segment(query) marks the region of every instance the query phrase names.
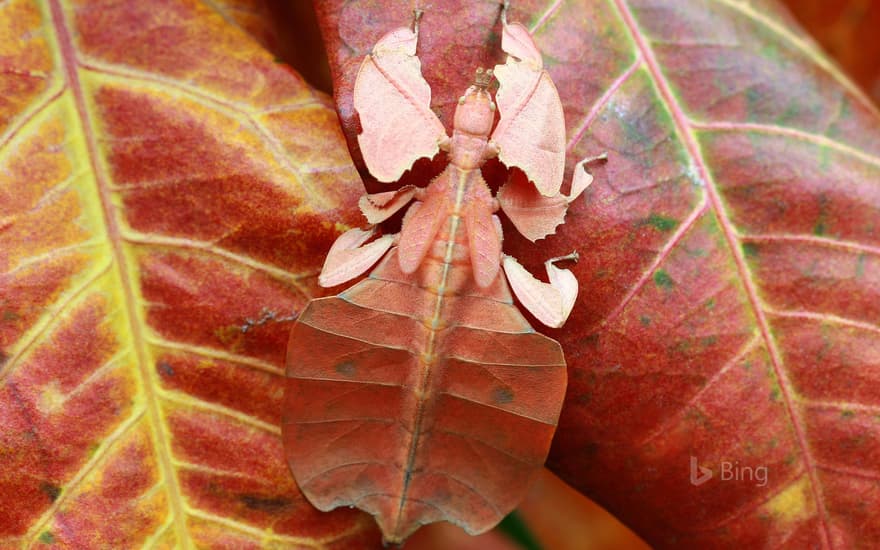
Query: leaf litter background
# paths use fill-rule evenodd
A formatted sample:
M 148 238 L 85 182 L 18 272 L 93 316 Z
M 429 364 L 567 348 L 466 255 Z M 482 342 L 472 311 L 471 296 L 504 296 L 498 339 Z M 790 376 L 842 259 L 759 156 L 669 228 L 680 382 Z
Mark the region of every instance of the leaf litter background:
M 257 2 L 36 2 L 8 0 L 0 5 L 0 324 L 0 547 L 43 545 L 352 547 L 376 542 L 369 519 L 353 511 L 318 514 L 298 495 L 281 457 L 277 424 L 285 339 L 292 316 L 320 291 L 314 282 L 323 254 L 340 231 L 360 221 L 353 204 L 362 188 L 328 102 L 258 44 L 283 53 L 283 32 L 264 23 L 273 13 Z M 880 524 L 872 512 L 878 502 L 878 346 L 880 134 L 876 109 L 773 3 L 735 1 L 518 2 L 511 17 L 532 27 L 566 107 L 571 166 L 578 158 L 608 150 L 610 159 L 558 235 L 534 247 L 507 230 L 506 247 L 535 267 L 547 256 L 577 248 L 584 259 L 574 268 L 585 290 L 567 328 L 555 332 L 571 364 L 571 388 L 549 466 L 570 484 L 599 501 L 657 547 L 765 543 L 785 547 L 869 547 L 880 541 Z M 468 3 L 467 16 L 450 14 L 460 3 L 450 1 L 425 16 L 420 53 L 439 113 L 447 120 L 474 67 L 498 61 L 496 3 Z M 410 20 L 405 4 L 321 2 L 318 9 L 346 136 L 353 144 L 350 86 L 360 58 L 381 34 Z M 689 456 L 714 469 L 723 460 L 770 468 L 768 486 L 714 480 L 695 488 L 687 480 Z M 413 177 L 432 170 L 425 162 Z

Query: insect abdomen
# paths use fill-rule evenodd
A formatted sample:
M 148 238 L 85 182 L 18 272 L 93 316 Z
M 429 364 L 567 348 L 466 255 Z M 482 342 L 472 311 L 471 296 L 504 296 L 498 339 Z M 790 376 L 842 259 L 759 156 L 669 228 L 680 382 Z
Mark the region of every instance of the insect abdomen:
M 403 274 L 393 249 L 369 277 L 337 297 L 312 301 L 293 328 L 288 353 L 288 381 L 284 436 L 289 461 L 303 492 L 322 510 L 353 504 L 375 515 L 389 541 L 402 540 L 421 524 L 443 520 L 455 522 L 474 534 L 490 528 L 520 501 L 528 484 L 521 483 L 538 472 L 545 459 L 561 403 L 547 402 L 545 395 L 565 392 L 565 362 L 558 342 L 534 332 L 513 304 L 505 281 L 501 276 L 487 289 L 479 289 L 469 276 L 468 262 L 450 264 L 448 280 L 465 282 L 441 301 L 441 326 L 429 327 L 438 296 L 419 284 L 419 278 L 443 264 L 430 256 L 416 275 Z

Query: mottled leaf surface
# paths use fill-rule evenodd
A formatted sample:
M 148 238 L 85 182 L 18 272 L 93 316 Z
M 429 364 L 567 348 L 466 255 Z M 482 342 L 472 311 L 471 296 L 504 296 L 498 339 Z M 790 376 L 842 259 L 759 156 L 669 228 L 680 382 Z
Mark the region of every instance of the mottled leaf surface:
M 596 178 L 585 199 L 574 204 L 560 233 L 532 246 L 505 224 L 505 248 L 535 269 L 543 258 L 579 250 L 582 260 L 573 268 L 582 286 L 579 301 L 565 328 L 549 333 L 563 343 L 570 371 L 569 391 L 549 465 L 564 479 L 601 502 L 657 547 L 871 547 L 880 544 L 880 468 L 880 164 L 880 118 L 876 109 L 797 28 L 784 9 L 772 2 L 725 0 L 612 0 L 598 1 L 515 2 L 510 17 L 531 27 L 565 106 L 568 142 L 567 179 L 578 159 L 608 151 L 608 164 L 592 168 Z M 419 53 L 436 109 L 445 123 L 475 67 L 498 60 L 498 5 L 492 2 L 431 3 L 422 20 Z M 337 104 L 351 146 L 358 125 L 351 106 L 351 87 L 359 61 L 380 35 L 410 20 L 409 5 L 378 1 L 321 3 L 319 13 L 336 83 Z M 688 478 L 692 458 L 715 477 L 695 487 Z M 418 165 L 409 183 L 429 172 Z
M 345 548 L 378 543 L 378 536 L 368 516 L 347 510 L 331 514 L 318 514 L 297 490 L 283 458 L 279 430 L 285 348 L 292 319 L 316 292 L 315 278 L 328 246 L 347 225 L 357 223 L 356 201 L 362 187 L 344 146 L 334 112 L 291 71 L 278 63 L 230 19 L 234 2 L 156 1 L 120 2 L 7 0 L 0 9 L 0 547 L 224 547 Z

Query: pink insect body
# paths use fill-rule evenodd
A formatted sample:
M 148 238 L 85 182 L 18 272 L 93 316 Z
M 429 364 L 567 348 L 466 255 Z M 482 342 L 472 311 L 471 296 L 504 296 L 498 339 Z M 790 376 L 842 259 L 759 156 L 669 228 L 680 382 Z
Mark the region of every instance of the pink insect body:
M 303 493 L 321 510 L 353 505 L 374 515 L 387 542 L 401 542 L 422 524 L 446 520 L 474 534 L 490 529 L 518 504 L 545 461 L 565 393 L 565 360 L 559 343 L 534 331 L 514 304 L 511 292 L 543 323 L 560 327 L 573 307 L 578 285 L 571 272 L 546 262 L 550 284 L 535 280 L 515 259 L 503 255 L 501 225 L 495 212 L 501 207 L 525 236 L 533 240 L 547 236 L 562 222 L 569 203 L 590 183 L 590 176 L 578 166 L 569 197 L 559 194 L 564 158 L 564 130 L 560 101 L 530 35 L 521 25 L 504 23 L 502 47 L 511 57 L 497 68 L 499 123 L 495 125 L 496 106 L 486 87 L 491 73 L 482 73 L 459 101 L 450 138 L 430 108 L 430 90 L 422 78 L 416 53 L 417 32 L 403 27 L 384 36 L 363 63 L 355 86 L 355 103 L 364 131 L 358 138 L 368 168 L 379 180 L 394 181 L 419 158 L 447 150 L 450 165 L 425 188 L 410 187 L 364 197 L 359 204 L 369 223 L 376 224 L 409 205 L 399 235 L 386 235 L 371 241 L 375 229 L 348 231 L 333 244 L 319 280 L 323 286 L 335 286 L 358 276 L 380 261 L 367 278 L 337 296 L 312 301 L 299 317 L 290 337 L 283 433 L 288 462 Z M 485 160 L 496 155 L 509 166 L 522 169 L 494 198 L 479 170 Z

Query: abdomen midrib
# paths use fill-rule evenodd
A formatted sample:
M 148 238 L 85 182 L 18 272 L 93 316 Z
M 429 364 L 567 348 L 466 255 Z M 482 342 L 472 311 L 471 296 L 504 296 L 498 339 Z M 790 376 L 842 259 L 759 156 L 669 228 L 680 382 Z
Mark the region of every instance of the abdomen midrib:
M 467 190 L 468 176 L 469 172 L 457 171 L 457 177 L 454 203 L 447 222 L 448 231 L 441 231 L 440 235 L 446 234 L 446 244 L 436 288 L 434 306 L 429 317 L 422 322 L 427 331 L 424 350 L 420 356 L 418 364 L 419 374 L 416 384 L 415 415 L 410 443 L 404 467 L 400 502 L 394 531 L 396 532 L 402 518 L 420 440 L 422 425 L 430 398 L 432 371 L 437 359 L 436 354 L 438 335 L 446 327 L 441 315 L 445 298 L 451 292 L 447 287 L 451 270 L 455 268 L 454 260 L 457 246 L 462 246 L 458 238 L 461 222 L 462 207 Z M 419 269 L 425 269 L 425 264 L 430 262 L 432 250 Z

